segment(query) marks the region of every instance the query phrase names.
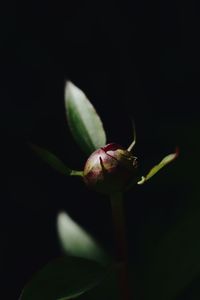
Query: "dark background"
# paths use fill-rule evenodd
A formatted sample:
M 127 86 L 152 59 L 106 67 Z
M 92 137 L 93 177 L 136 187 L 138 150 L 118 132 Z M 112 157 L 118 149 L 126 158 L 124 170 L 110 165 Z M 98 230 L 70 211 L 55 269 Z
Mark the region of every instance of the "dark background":
M 65 178 L 40 161 L 30 150 L 27 143 L 32 142 L 52 150 L 72 168 L 83 168 L 85 157 L 75 144 L 68 130 L 64 108 L 64 81 L 69 79 L 82 89 L 95 106 L 104 123 L 109 141 L 114 141 L 126 146 L 130 144 L 132 136 L 131 117 L 135 120 L 137 132 L 137 143 L 136 152 L 142 169 L 146 170 L 179 145 L 180 151 L 180 158 L 143 187 L 137 187 L 126 195 L 127 217 L 131 235 L 130 250 L 135 260 L 142 260 L 142 250 L 147 236 L 156 241 L 187 211 L 199 209 L 198 183 L 199 169 L 199 130 L 200 124 L 198 102 L 200 94 L 199 89 L 200 48 L 199 43 L 199 8 L 196 0 L 184 1 L 125 1 L 120 5 L 113 1 L 104 2 L 86 1 L 66 1 L 64 7 L 46 2 L 7 4 L 1 18 L 1 107 L 0 111 L 1 133 L 1 226 L 1 265 L 4 281 L 3 288 L 7 295 L 6 299 L 17 299 L 22 288 L 33 272 L 60 253 L 56 232 L 55 220 L 58 212 L 64 210 L 93 234 L 110 250 L 112 242 L 110 237 L 112 233 L 109 204 L 106 198 L 85 189 L 81 181 L 75 178 Z M 184 295 L 189 295 L 191 286 Z

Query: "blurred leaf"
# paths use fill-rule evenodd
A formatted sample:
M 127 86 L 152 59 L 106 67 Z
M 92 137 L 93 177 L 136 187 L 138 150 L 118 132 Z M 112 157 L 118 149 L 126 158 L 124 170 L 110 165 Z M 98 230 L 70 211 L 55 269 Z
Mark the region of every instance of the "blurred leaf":
M 48 264 L 34 276 L 32 280 L 25 287 L 20 297 L 20 300 L 64 300 L 71 299 L 75 298 L 94 287 L 95 285 L 99 284 L 104 277 L 106 273 L 105 269 L 101 267 L 96 263 L 82 258 L 64 257 L 65 258 L 60 258 Z
M 57 228 L 58 234 L 60 241 L 62 247 L 66 253 L 66 254 L 79 257 L 87 258 L 105 264 L 108 260 L 107 256 L 103 250 L 91 236 L 79 225 L 74 221 L 71 218 L 67 213 L 61 212 L 57 218 Z
M 162 159 L 162 161 L 158 164 L 153 167 L 146 176 L 142 176 L 141 180 L 137 182 L 140 186 L 141 185 L 151 178 L 152 177 L 160 170 L 175 159 L 176 157 L 177 159 L 178 153 L 178 149 L 176 149 L 176 152 L 168 155 Z
M 82 171 L 80 171 L 72 170 L 65 165 L 57 156 L 47 150 L 36 145 L 30 144 L 32 145 L 30 145 L 32 149 L 39 157 L 53 168 L 59 172 L 65 175 L 78 176 L 82 176 Z
M 147 295 L 146 299 L 161 300 L 169 300 L 176 299 L 176 296 L 180 294 L 200 273 L 200 238 L 199 234 L 200 230 L 200 211 L 193 212 L 187 216 L 172 229 L 158 244 L 154 252 L 149 259 L 147 282 L 146 289 L 147 287 Z
M 67 120 L 73 136 L 78 144 L 84 152 L 88 155 L 97 149 L 105 145 L 106 141 L 106 137 L 104 129 L 101 121 L 93 106 L 82 91 L 71 82 L 67 82 L 65 89 L 65 104 L 67 115 Z
M 85 294 L 84 294 L 80 296 L 80 300 L 100 300 L 104 299 L 115 300 L 122 300 L 121 295 L 119 284 L 119 278 L 116 272 L 116 267 L 113 266 L 113 267 L 106 277 L 100 284 L 96 286 Z M 141 296 L 141 292 L 137 290 L 138 281 L 137 280 L 135 270 L 129 263 L 129 280 L 130 296 L 130 300 L 139 300 L 143 299 Z
M 82 294 L 80 298 L 80 300 L 104 300 L 102 299 L 108 300 L 106 299 L 113 300 L 121 300 L 119 291 L 118 282 L 116 274 L 113 269 L 100 284 L 96 286 L 85 294 Z M 134 298 L 134 300 L 139 300 L 136 298 Z

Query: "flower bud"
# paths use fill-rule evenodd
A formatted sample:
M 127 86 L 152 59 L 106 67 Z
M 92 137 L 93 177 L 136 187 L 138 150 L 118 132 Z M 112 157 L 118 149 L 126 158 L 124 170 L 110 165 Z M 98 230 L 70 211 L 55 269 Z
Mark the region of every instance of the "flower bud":
M 109 194 L 115 192 L 124 190 L 134 177 L 137 167 L 137 157 L 133 156 L 131 152 L 126 150 L 122 147 L 114 143 L 110 143 L 92 153 L 88 159 L 85 165 L 83 175 L 84 181 L 88 187 L 95 189 L 95 190 L 105 194 Z

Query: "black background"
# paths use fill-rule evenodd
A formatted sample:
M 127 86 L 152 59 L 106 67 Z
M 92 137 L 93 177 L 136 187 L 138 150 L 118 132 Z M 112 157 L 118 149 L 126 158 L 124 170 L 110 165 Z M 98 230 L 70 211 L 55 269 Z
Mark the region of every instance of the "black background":
M 64 109 L 64 83 L 69 79 L 82 89 L 95 106 L 104 123 L 109 141 L 114 141 L 125 146 L 129 145 L 132 137 L 131 118 L 135 120 L 137 132 L 137 143 L 136 152 L 142 169 L 146 170 L 179 145 L 180 151 L 180 158 L 143 187 L 137 187 L 126 195 L 126 201 L 129 230 L 131 234 L 130 248 L 131 255 L 136 259 L 141 259 L 142 248 L 146 235 L 145 227 L 150 228 L 152 239 L 157 240 L 185 211 L 196 209 L 199 205 L 198 189 L 199 163 L 199 85 L 200 52 L 199 41 L 199 8 L 196 0 L 186 1 L 125 1 L 120 4 L 114 1 L 103 2 L 87 1 L 66 1 L 64 7 L 46 2 L 7 3 L 1 17 L 1 107 L 0 111 L 1 133 L 1 225 L 1 242 L 4 288 L 8 299 L 17 299 L 23 286 L 32 273 L 48 261 L 61 253 L 57 239 L 55 222 L 58 211 L 65 210 L 92 233 L 109 249 L 112 244 L 110 237 L 112 233 L 109 204 L 106 198 L 85 189 L 81 181 L 75 178 L 65 178 L 40 161 L 30 150 L 27 143 L 32 142 L 52 150 L 62 158 L 72 168 L 83 168 L 85 157 L 73 140 L 68 129 Z

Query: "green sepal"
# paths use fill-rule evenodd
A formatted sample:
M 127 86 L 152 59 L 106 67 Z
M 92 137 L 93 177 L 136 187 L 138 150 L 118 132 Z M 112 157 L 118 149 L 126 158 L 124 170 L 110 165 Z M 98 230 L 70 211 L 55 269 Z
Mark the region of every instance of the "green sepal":
M 56 155 L 45 149 L 33 144 L 30 144 L 31 149 L 44 161 L 57 171 L 65 175 L 76 176 L 83 176 L 83 173 L 84 172 L 80 171 L 73 170 L 66 166 Z
M 170 154 L 163 158 L 160 163 L 159 163 L 152 168 L 146 176 L 142 176 L 140 180 L 137 183 L 138 185 L 142 185 L 143 184 L 152 177 L 160 170 L 164 167 L 171 162 L 176 159 L 179 153 L 179 151 L 177 147 L 175 153 Z

